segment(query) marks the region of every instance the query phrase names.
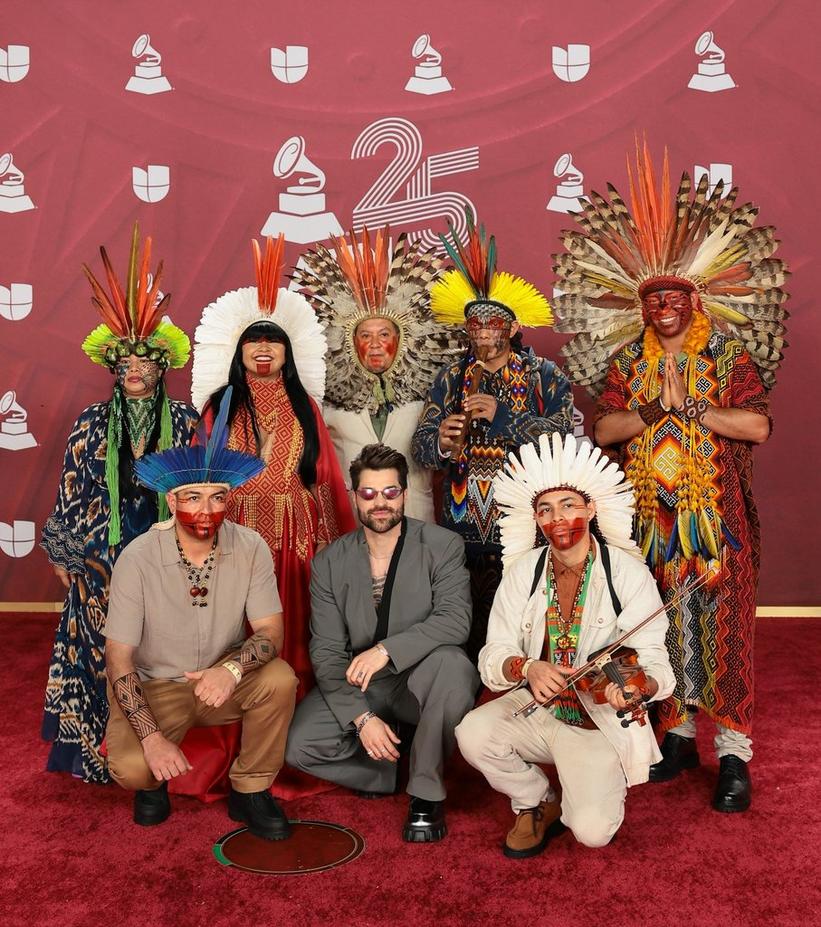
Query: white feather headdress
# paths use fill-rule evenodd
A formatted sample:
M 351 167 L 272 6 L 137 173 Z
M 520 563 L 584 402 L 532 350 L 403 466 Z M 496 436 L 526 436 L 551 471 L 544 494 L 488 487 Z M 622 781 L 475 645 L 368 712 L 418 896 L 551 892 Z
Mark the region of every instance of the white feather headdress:
M 620 468 L 589 442 L 578 442 L 573 435 L 566 435 L 563 442 L 557 433 L 541 435 L 538 445 L 528 444 L 509 454 L 505 469 L 494 478 L 494 499 L 501 513 L 500 528 L 504 562 L 506 566 L 536 546 L 539 529 L 534 517 L 533 501 L 543 492 L 564 487 L 576 490 L 595 503 L 597 524 L 608 546 L 617 547 L 641 559 L 642 555 L 632 536 L 634 505 L 633 488 Z
M 317 403 L 323 403 L 325 383 L 327 341 L 321 324 L 307 299 L 298 293 L 275 286 L 281 272 L 282 241 L 274 245 L 269 238 L 264 261 L 255 247 L 258 286 L 241 288 L 224 294 L 205 308 L 196 331 L 192 375 L 192 402 L 200 412 L 211 395 L 228 382 L 230 364 L 242 334 L 248 327 L 258 322 L 272 322 L 284 330 L 290 341 L 295 365 L 304 388 Z

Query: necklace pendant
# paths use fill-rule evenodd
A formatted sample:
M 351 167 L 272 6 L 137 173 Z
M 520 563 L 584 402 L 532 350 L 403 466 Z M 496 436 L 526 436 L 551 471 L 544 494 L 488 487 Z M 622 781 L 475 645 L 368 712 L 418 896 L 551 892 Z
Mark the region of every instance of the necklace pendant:
M 207 597 L 208 591 L 207 587 L 203 586 L 199 588 L 199 595 L 203 598 Z M 205 603 L 201 603 L 199 604 L 203 604 Z
M 196 597 L 200 595 L 200 588 L 195 585 L 190 588 L 189 593 L 192 597 Z
M 557 643 L 558 648 L 562 650 L 566 650 L 570 648 L 572 643 L 571 637 L 565 633 L 558 638 Z

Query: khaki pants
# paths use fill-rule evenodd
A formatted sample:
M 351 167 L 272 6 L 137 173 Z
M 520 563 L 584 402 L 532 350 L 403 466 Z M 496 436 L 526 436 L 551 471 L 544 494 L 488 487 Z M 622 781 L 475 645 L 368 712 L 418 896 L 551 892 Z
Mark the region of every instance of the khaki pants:
M 548 778 L 535 763 L 555 763 L 562 789 L 562 821 L 582 844 L 593 847 L 606 845 L 622 824 L 627 785 L 617 753 L 599 730 L 586 730 L 564 724 L 546 710 L 540 708 L 528 718 L 513 718 L 511 713 L 532 699 L 528 689 L 508 693 L 470 712 L 456 729 L 457 742 L 464 759 L 484 774 L 492 788 L 509 796 L 514 812 L 534 807 L 553 794 Z
M 207 706 L 194 695 L 194 684 L 162 679 L 145 680 L 141 685 L 163 736 L 178 745 L 191 727 L 227 724 L 239 720 L 243 722 L 240 751 L 230 770 L 231 784 L 236 791 L 246 793 L 265 790 L 271 786 L 283 763 L 288 728 L 294 711 L 297 680 L 290 666 L 283 659 L 277 658 L 243 678 L 229 700 L 218 708 Z M 119 785 L 128 790 L 151 790 L 159 785 L 145 761 L 141 744 L 114 697 L 109 682 L 108 689 L 110 715 L 106 733 L 106 741 L 110 773 Z

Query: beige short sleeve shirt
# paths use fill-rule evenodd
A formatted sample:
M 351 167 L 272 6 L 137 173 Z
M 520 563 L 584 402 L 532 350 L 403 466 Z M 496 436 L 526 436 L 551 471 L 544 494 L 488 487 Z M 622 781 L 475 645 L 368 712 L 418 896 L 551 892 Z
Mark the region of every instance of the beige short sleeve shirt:
M 185 681 L 183 673 L 208 668 L 228 651 L 240 645 L 246 637 L 245 620 L 255 621 L 281 611 L 271 553 L 263 539 L 251 529 L 226 521 L 220 527 L 214 567 L 208 585 L 209 591 L 206 607 L 192 607 L 189 582 L 177 548 L 174 528 L 156 526 L 130 543 L 118 558 L 112 574 L 108 612 L 104 633 L 107 638 L 136 647 L 134 662 L 141 679 L 161 678 Z

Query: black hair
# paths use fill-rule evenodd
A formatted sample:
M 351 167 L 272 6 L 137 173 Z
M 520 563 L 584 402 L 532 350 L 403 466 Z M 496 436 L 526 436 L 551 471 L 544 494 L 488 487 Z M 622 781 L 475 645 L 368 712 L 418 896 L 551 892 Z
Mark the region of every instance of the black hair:
M 405 456 L 400 452 L 386 445 L 379 443 L 364 446 L 357 458 L 351 463 L 349 471 L 353 490 L 358 489 L 361 473 L 364 469 L 378 470 L 397 469 L 399 485 L 403 489 L 407 489 L 408 481 L 408 465 Z
M 273 342 L 282 344 L 285 348 L 285 361 L 281 372 L 286 393 L 303 433 L 303 450 L 298 466 L 299 475 L 304 487 L 309 488 L 316 483 L 316 466 L 319 454 L 319 434 L 310 399 L 300 380 L 294 361 L 290 339 L 281 327 L 270 321 L 260 321 L 246 328 L 239 340 L 230 365 L 228 383 L 213 393 L 208 402 L 214 415 L 218 413 L 223 395 L 229 385 L 233 387 L 228 419 L 230 427 L 241 407 L 246 410 L 251 424 L 257 455 L 261 449 L 261 440 L 251 392 L 242 358 L 242 346 L 256 336 L 265 335 Z M 245 434 L 246 442 L 250 443 L 250 434 Z

